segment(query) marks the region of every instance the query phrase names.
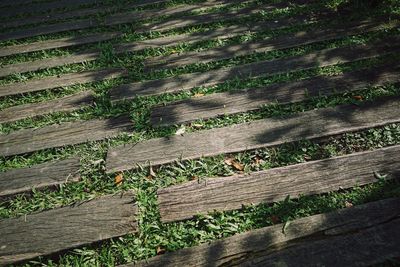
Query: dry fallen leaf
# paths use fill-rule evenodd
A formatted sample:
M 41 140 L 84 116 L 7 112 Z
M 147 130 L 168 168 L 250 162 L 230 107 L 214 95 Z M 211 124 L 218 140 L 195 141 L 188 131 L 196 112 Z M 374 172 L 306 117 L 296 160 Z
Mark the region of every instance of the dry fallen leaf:
M 186 129 L 184 126 L 180 128 L 176 131 L 175 135 L 183 135 L 185 133 Z
M 271 218 L 271 220 L 273 224 L 277 224 L 280 223 L 280 218 L 278 216 L 274 215 L 272 215 Z
M 227 158 L 223 161 L 229 166 L 233 166 L 236 170 L 243 171 L 244 169 L 244 165 L 240 163 L 233 158 Z
M 115 178 L 115 183 L 118 187 L 119 186 L 122 184 L 123 180 L 123 174 L 122 173 L 118 174 Z
M 150 166 L 149 171 L 149 175 L 154 178 L 157 176 L 152 167 L 153 166 Z
M 306 154 L 305 155 L 304 153 L 303 158 L 308 161 L 312 159 L 311 156 L 310 156 Z
M 204 96 L 204 94 L 202 93 L 196 93 L 196 95 L 195 93 L 193 97 L 195 98 Z
M 353 203 L 349 202 L 350 201 L 345 201 L 345 207 L 348 208 L 353 207 Z
M 167 251 L 165 249 L 161 247 L 157 247 L 157 255 L 160 255 L 165 253 Z
M 353 95 L 353 99 L 361 101 L 362 99 L 363 101 L 363 97 L 359 95 L 355 95 L 354 97 Z
M 199 129 L 203 127 L 203 125 L 201 124 L 191 124 L 192 127 L 196 129 Z

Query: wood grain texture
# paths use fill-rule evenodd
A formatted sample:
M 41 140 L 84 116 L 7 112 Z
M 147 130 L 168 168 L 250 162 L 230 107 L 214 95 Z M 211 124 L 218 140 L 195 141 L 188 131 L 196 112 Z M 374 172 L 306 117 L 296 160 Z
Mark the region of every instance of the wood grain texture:
M 40 35 L 57 33 L 67 31 L 83 29 L 102 26 L 109 26 L 127 23 L 131 23 L 140 21 L 149 17 L 158 17 L 168 15 L 179 15 L 181 12 L 183 16 L 185 12 L 197 10 L 203 8 L 221 4 L 226 4 L 233 1 L 229 0 L 209 0 L 203 3 L 190 5 L 186 5 L 174 7 L 170 7 L 160 10 L 148 10 L 127 12 L 110 15 L 103 22 L 95 18 L 79 19 L 47 25 L 40 25 L 33 28 L 21 29 L 14 30 L 2 33 L 0 33 L 0 41 L 12 40 L 26 38 Z M 235 0 L 239 2 L 243 0 Z
M 325 49 L 304 55 L 259 62 L 200 73 L 192 73 L 156 80 L 126 84 L 112 88 L 110 91 L 110 98 L 113 103 L 125 99 L 132 99 L 138 96 L 144 96 L 157 95 L 170 92 L 176 92 L 202 86 L 206 87 L 215 85 L 233 79 L 242 79 L 252 77 L 258 77 L 268 75 L 273 75 L 293 71 L 304 70 L 360 60 L 379 56 L 398 51 L 400 48 L 398 36 L 384 40 L 381 40 L 369 45 L 348 46 L 330 49 Z
M 0 155 L 4 156 L 8 156 L 28 153 L 49 148 L 53 148 L 76 144 L 84 143 L 90 141 L 95 141 L 116 136 L 121 133 L 131 131 L 132 129 L 132 123 L 129 116 L 120 116 L 120 117 L 108 119 L 98 119 L 86 121 L 70 122 L 47 126 L 37 129 L 25 129 L 16 131 L 9 134 L 4 134 L 0 135 Z
M 203 97 L 198 97 L 165 105 L 156 106 L 151 110 L 150 121 L 153 127 L 166 126 L 185 123 L 200 119 L 206 119 L 219 116 L 255 110 L 267 104 L 278 103 L 282 104 L 299 102 L 315 96 L 337 94 L 361 89 L 371 86 L 379 86 L 387 84 L 400 82 L 400 65 L 395 63 L 383 66 L 378 66 L 368 70 L 362 70 L 349 72 L 338 76 L 319 76 L 300 81 L 278 84 L 273 85 L 261 88 L 253 88 L 228 92 L 211 94 Z
M 305 139 L 312 139 L 323 138 L 348 132 L 359 131 L 369 128 L 376 127 L 400 121 L 400 97 L 384 98 L 374 103 L 368 103 L 359 106 L 353 105 L 348 105 L 309 111 L 282 118 L 270 118 L 252 122 L 187 134 L 180 136 L 175 135 L 170 137 L 152 139 L 135 144 L 129 144 L 109 149 L 107 156 L 107 173 L 136 168 L 141 164 L 159 165 L 173 162 L 177 160 L 186 160 L 228 153 L 238 152 L 260 148 L 274 146 Z
M 17 15 L 26 14 L 42 13 L 46 11 L 60 9 L 64 8 L 68 8 L 85 5 L 91 5 L 102 2 L 98 0 L 60 0 L 62 1 L 39 2 L 33 2 L 18 6 L 10 6 L 6 8 L 2 8 L 0 11 L 0 15 L 5 18 L 6 17 L 12 17 Z
M 0 197 L 4 197 L 12 195 L 31 191 L 32 188 L 39 189 L 71 182 L 76 182 L 80 180 L 79 167 L 80 169 L 80 162 L 79 158 L 68 159 L 35 165 L 31 167 L 12 170 L 0 173 Z
M 324 193 L 372 183 L 377 181 L 374 172 L 388 174 L 388 178 L 400 178 L 400 146 L 386 148 L 328 159 L 315 161 L 256 172 L 245 175 L 205 179 L 204 182 L 193 181 L 158 190 L 158 199 L 162 223 L 187 219 L 199 214 L 204 214 L 215 211 L 224 211 L 238 209 L 245 205 L 276 202 L 283 200 L 289 195 L 294 199 L 301 195 L 311 195 Z
M 139 33 L 151 31 L 161 31 L 159 32 L 170 30 L 175 28 L 179 28 L 187 26 L 193 26 L 201 24 L 237 19 L 246 16 L 257 14 L 261 12 L 267 12 L 279 8 L 287 7 L 289 3 L 283 2 L 278 3 L 271 3 L 267 5 L 262 5 L 262 6 L 255 4 L 251 6 L 241 9 L 237 10 L 225 10 L 222 12 L 211 13 L 195 15 L 187 15 L 181 18 L 174 18 L 166 20 L 160 22 L 144 24 L 135 29 L 135 32 Z
M 265 263 L 260 266 L 364 266 L 373 263 L 378 263 L 399 255 L 399 230 L 398 223 L 400 199 L 394 198 L 374 202 L 328 213 L 297 219 L 287 224 L 283 233 L 284 224 L 280 224 L 243 233 L 227 238 L 161 255 L 141 262 L 124 265 L 125 267 L 140 266 L 245 266 L 250 264 Z M 267 261 L 274 258 L 275 262 Z
M 84 62 L 94 61 L 100 56 L 101 52 L 96 50 L 88 52 L 82 52 L 67 56 L 44 59 L 39 60 L 30 62 L 24 62 L 13 64 L 7 65 L 0 67 L 0 77 L 4 77 L 16 73 L 22 73 L 32 71 L 36 71 L 65 65 Z
M 137 222 L 136 218 L 137 208 L 135 201 L 133 192 L 119 193 L 121 194 L 103 196 L 93 200 L 88 201 L 71 206 L 64 207 L 28 215 L 17 218 L 0 220 L 0 234 L 2 237 L 2 245 L 0 249 L 0 265 L 10 264 L 40 256 L 47 255 L 68 249 L 120 236 L 137 231 Z
M 0 55 L 1 57 L 31 52 L 40 51 L 57 48 L 69 47 L 73 46 L 86 44 L 104 41 L 119 37 L 122 33 L 114 32 L 110 32 L 108 33 L 104 33 L 92 34 L 84 36 L 80 36 L 63 38 L 58 39 L 35 42 L 33 43 L 8 46 L 0 48 Z
M 92 91 L 84 91 L 71 95 L 48 101 L 14 106 L 0 111 L 0 123 L 11 122 L 26 118 L 31 118 L 42 115 L 49 114 L 55 112 L 67 112 L 81 109 L 90 105 L 94 102 L 94 95 Z
M 400 21 L 392 21 L 386 25 L 382 22 L 367 20 L 361 22 L 355 22 L 337 25 L 335 27 L 327 29 L 315 29 L 308 31 L 301 31 L 296 33 L 290 34 L 255 42 L 250 42 L 242 44 L 225 46 L 198 52 L 194 51 L 178 54 L 174 54 L 167 56 L 161 56 L 152 58 L 145 62 L 146 67 L 145 71 L 160 68 L 172 68 L 194 63 L 204 63 L 221 60 L 229 58 L 247 55 L 254 53 L 259 53 L 282 49 L 286 49 L 309 44 L 343 38 L 347 36 L 376 31 L 386 26 L 389 28 L 399 27 Z
M 43 90 L 69 86 L 78 84 L 82 84 L 116 78 L 124 76 L 127 74 L 127 71 L 123 69 L 104 69 L 106 70 L 88 71 L 84 72 L 67 74 L 58 76 L 52 76 L 44 78 L 28 80 L 27 82 L 13 83 L 8 85 L 0 86 L 0 97 L 5 96 L 16 95 L 31 92 L 41 91 Z
M 104 15 L 113 16 L 114 14 L 123 16 L 127 12 L 120 12 L 122 8 L 118 6 L 98 6 L 94 7 L 82 8 L 71 10 L 67 12 L 61 10 L 61 12 L 54 12 L 54 10 L 51 14 L 47 13 L 45 16 L 42 14 L 30 14 L 29 19 L 24 19 L 10 20 L 3 23 L 0 27 L 7 28 L 17 27 L 27 25 L 51 22 L 49 21 L 62 20 L 77 17 L 81 17 L 93 15 L 100 13 Z M 123 6 L 123 10 L 133 9 L 147 5 L 161 3 L 165 2 L 165 0 L 147 0 L 145 1 L 134 1 L 134 3 L 125 3 Z

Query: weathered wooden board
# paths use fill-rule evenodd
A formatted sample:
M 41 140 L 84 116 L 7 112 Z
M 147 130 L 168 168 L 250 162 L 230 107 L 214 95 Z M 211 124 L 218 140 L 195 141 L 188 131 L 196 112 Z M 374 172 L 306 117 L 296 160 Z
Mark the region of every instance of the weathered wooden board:
M 84 5 L 91 5 L 102 2 L 98 0 L 61 0 L 63 1 L 40 2 L 37 3 L 33 2 L 24 5 L 18 6 L 12 6 L 5 8 L 0 9 L 0 14 L 3 18 L 7 17 L 11 17 L 23 14 L 42 13 L 49 10 L 63 9 L 62 8 L 81 6 Z
M 54 12 L 54 10 L 51 14 L 47 13 L 45 16 L 42 14 L 30 14 L 29 19 L 20 19 L 7 21 L 3 23 L 0 27 L 7 28 L 17 27 L 27 25 L 41 23 L 45 23 L 51 21 L 67 19 L 76 17 L 80 17 L 94 15 L 100 13 L 115 13 L 115 11 L 119 11 L 121 8 L 114 6 L 97 6 L 95 7 L 83 8 L 71 10 L 65 13 L 65 11 Z M 151 0 L 147 1 L 140 1 L 142 2 L 135 1 L 135 3 L 125 4 L 123 5 L 124 10 L 127 10 L 140 7 L 151 4 L 155 4 L 165 2 L 165 0 Z M 120 14 L 123 16 L 125 13 Z
M 248 123 L 187 134 L 180 136 L 175 135 L 170 137 L 152 139 L 135 144 L 120 146 L 110 149 L 107 156 L 107 173 L 137 168 L 138 164 L 146 164 L 159 165 L 173 162 L 180 159 L 186 160 L 221 154 L 237 152 L 278 145 L 289 142 L 298 141 L 304 139 L 316 139 L 369 128 L 376 127 L 400 121 L 400 97 L 393 97 L 390 99 L 386 98 L 374 103 L 368 103 L 360 106 L 348 105 L 309 111 L 283 118 L 270 118 Z
M 174 28 L 178 28 L 188 26 L 192 26 L 207 23 L 227 20 L 238 19 L 244 16 L 248 16 L 260 13 L 261 12 L 267 12 L 274 9 L 286 7 L 289 4 L 285 2 L 279 2 L 281 3 L 270 4 L 265 6 L 255 5 L 250 6 L 243 9 L 236 10 L 232 10 L 214 13 L 201 14 L 197 15 L 188 15 L 181 18 L 175 18 L 154 23 L 148 23 L 138 27 L 134 32 L 160 31 L 166 31 Z
M 67 0 L 65 1 L 56 1 L 44 3 L 43 2 L 32 5 L 28 5 L 16 7 L 11 7 L 2 10 L 0 17 L 9 17 L 22 14 L 27 15 L 31 15 L 45 12 L 46 11 L 52 10 L 53 16 L 58 13 L 71 12 L 75 11 L 76 7 L 92 5 L 103 6 L 99 11 L 98 12 L 106 11 L 114 6 L 104 6 L 103 7 L 104 2 L 97 0 Z M 165 0 L 144 0 L 142 1 L 134 1 L 134 3 L 125 5 L 127 9 L 131 9 L 145 5 L 165 2 Z M 72 8 L 73 10 L 64 11 L 63 8 Z M 95 10 L 96 8 L 91 7 Z
M 30 118 L 51 113 L 56 112 L 64 112 L 78 110 L 84 107 L 91 105 L 94 101 L 94 95 L 92 91 L 83 91 L 75 94 L 52 100 L 43 102 L 36 103 L 32 103 L 21 105 L 14 106 L 0 111 L 0 123 L 11 122 L 26 118 Z
M 284 199 L 289 195 L 296 198 L 300 195 L 310 195 L 324 193 L 372 183 L 377 181 L 374 172 L 387 174 L 388 178 L 400 178 L 400 146 L 395 146 L 372 151 L 362 152 L 329 159 L 315 161 L 256 172 L 245 175 L 205 179 L 203 182 L 193 181 L 158 190 L 158 199 L 162 222 L 168 222 L 187 219 L 199 214 L 204 214 L 215 210 L 224 211 L 238 209 L 245 205 L 276 202 Z
M 78 157 L 69 159 L 40 164 L 27 168 L 15 169 L 5 172 L 0 173 L 0 197 L 4 197 L 17 194 L 31 191 L 33 188 L 38 189 L 54 186 L 70 182 L 76 182 L 80 180 L 79 167 L 80 169 L 80 161 Z
M 311 97 L 322 95 L 329 95 L 362 89 L 371 86 L 380 86 L 386 84 L 400 82 L 400 65 L 395 63 L 383 66 L 374 67 L 374 69 L 354 71 L 336 76 L 319 76 L 304 80 L 293 82 L 277 84 L 261 88 L 253 88 L 222 93 L 217 93 L 209 95 L 176 102 L 171 104 L 156 106 L 151 111 L 150 121 L 153 126 L 167 126 L 175 124 L 180 124 L 200 119 L 206 119 L 217 116 L 237 113 L 255 110 L 259 109 L 262 105 L 279 102 L 281 104 L 299 102 Z
M 120 117 L 108 119 L 98 119 L 86 121 L 70 122 L 47 126 L 37 129 L 25 129 L 10 133 L 0 135 L 0 156 L 8 156 L 28 153 L 48 148 L 62 147 L 63 146 L 83 143 L 89 141 L 95 141 L 116 136 L 121 133 L 132 131 L 132 123 L 129 116 L 120 116 Z
M 204 32 L 196 32 L 177 35 L 173 35 L 126 44 L 122 44 L 114 49 L 118 52 L 135 51 L 142 50 L 146 48 L 156 48 L 162 46 L 170 46 L 179 45 L 179 43 L 184 43 L 188 44 L 201 41 L 213 39 L 225 39 L 249 32 L 253 32 L 278 29 L 291 26 L 302 23 L 311 23 L 316 19 L 311 15 L 298 15 L 287 18 L 283 18 L 277 21 L 275 20 L 269 20 L 260 22 L 229 26 L 215 29 Z
M 38 256 L 43 256 L 58 252 L 67 249 L 89 244 L 103 240 L 121 236 L 130 233 L 138 232 L 136 215 L 137 209 L 133 192 L 128 191 L 123 193 L 105 196 L 89 201 L 70 206 L 50 210 L 20 217 L 18 218 L 0 220 L 0 234 L 2 238 L 2 245 L 0 249 L 0 265 L 7 265 L 21 261 L 28 260 Z
M 199 63 L 204 63 L 221 60 L 234 57 L 248 55 L 254 53 L 266 52 L 281 49 L 286 49 L 309 44 L 343 38 L 347 36 L 375 31 L 383 28 L 383 23 L 378 23 L 375 21 L 368 20 L 363 22 L 350 23 L 339 25 L 335 28 L 323 29 L 315 29 L 307 31 L 302 31 L 295 33 L 261 41 L 245 43 L 243 44 L 226 46 L 199 52 L 195 51 L 179 54 L 174 54 L 167 56 L 154 57 L 145 62 L 146 67 L 145 70 L 168 67 L 168 68 L 177 67 L 188 64 Z M 400 25 L 400 21 L 394 21 L 387 24 L 388 28 L 398 27 Z
M 116 14 L 108 16 L 105 21 L 101 21 L 95 18 L 80 19 L 47 25 L 42 25 L 31 28 L 18 30 L 14 30 L 0 34 L 0 41 L 3 41 L 15 39 L 20 39 L 40 35 L 56 33 L 73 30 L 84 29 L 101 26 L 109 26 L 127 23 L 131 23 L 140 21 L 149 17 L 171 15 L 179 15 L 180 13 L 184 14 L 186 12 L 221 4 L 226 4 L 232 1 L 229 0 L 210 0 L 206 2 L 198 4 L 173 7 L 168 7 L 162 10 L 153 10 L 135 11 Z
M 44 78 L 38 79 L 33 79 L 26 82 L 14 83 L 4 86 L 0 86 L 0 97 L 3 96 L 15 95 L 24 93 L 33 92 L 62 87 L 99 81 L 117 78 L 123 76 L 127 74 L 126 70 L 122 69 L 105 69 L 107 70 L 89 71 L 69 74 L 57 76 L 52 76 Z
M 223 239 L 193 247 L 180 250 L 155 257 L 141 262 L 124 265 L 125 267 L 136 266 L 369 266 L 373 264 L 381 263 L 394 257 L 399 257 L 400 233 L 399 222 L 400 208 L 400 198 L 382 200 L 329 213 L 321 214 L 294 220 L 285 226 L 280 224 L 247 232 Z
M 398 51 L 400 47 L 398 38 L 390 39 L 379 41 L 373 44 L 353 46 L 348 46 L 330 49 L 326 49 L 304 55 L 259 62 L 200 73 L 191 73 L 162 79 L 143 82 L 136 82 L 115 87 L 110 90 L 110 98 L 113 103 L 124 99 L 132 99 L 138 96 L 145 96 L 156 95 L 171 92 L 176 92 L 189 89 L 200 86 L 212 86 L 236 78 L 240 78 L 257 77 L 265 75 L 270 75 L 289 72 L 290 71 L 305 70 L 314 68 L 327 66 L 370 58 Z
M 96 60 L 99 56 L 101 52 L 96 50 L 92 50 L 94 51 L 83 52 L 63 57 L 58 57 L 46 59 L 39 60 L 30 62 L 23 62 L 4 66 L 0 67 L 0 77 L 4 77 L 16 73 L 22 73 L 31 71 L 35 71 L 54 67 L 83 62 Z
M 56 48 L 68 47 L 98 42 L 109 40 L 121 36 L 121 33 L 115 32 L 111 32 L 107 33 L 101 33 L 91 34 L 86 36 L 82 36 L 70 37 L 45 41 L 41 41 L 33 43 L 17 45 L 9 46 L 4 47 L 0 48 L 0 55 L 1 57 L 24 53 L 46 50 Z

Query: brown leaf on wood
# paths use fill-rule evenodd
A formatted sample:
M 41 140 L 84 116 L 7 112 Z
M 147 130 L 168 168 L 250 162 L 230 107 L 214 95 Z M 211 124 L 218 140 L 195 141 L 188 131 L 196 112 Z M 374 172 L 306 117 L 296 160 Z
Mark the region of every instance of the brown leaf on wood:
M 123 180 L 123 174 L 122 173 L 118 174 L 115 178 L 115 183 L 118 187 L 119 186 L 122 184 Z

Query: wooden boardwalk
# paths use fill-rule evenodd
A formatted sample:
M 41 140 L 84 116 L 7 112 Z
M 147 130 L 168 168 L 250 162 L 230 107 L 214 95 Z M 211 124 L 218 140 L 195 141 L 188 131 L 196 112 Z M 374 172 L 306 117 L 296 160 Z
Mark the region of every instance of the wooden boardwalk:
M 400 263 L 399 190 L 400 168 L 400 18 L 375 10 L 367 15 L 358 15 L 347 9 L 335 11 L 318 1 L 308 0 L 275 1 L 213 0 L 185 1 L 150 0 L 123 1 L 87 0 L 2 0 L 0 7 L 0 265 L 39 264 L 113 266 L 359 266 Z M 271 210 L 280 205 L 288 205 L 288 200 L 296 204 L 278 216 L 261 213 L 258 208 Z M 320 209 L 301 208 L 303 198 L 308 198 L 312 206 L 323 205 Z M 226 220 L 230 230 L 218 225 L 217 220 Z M 321 204 L 335 194 L 335 203 Z M 290 156 L 282 154 L 288 146 L 293 147 Z M 375 188 L 392 187 L 386 193 Z

